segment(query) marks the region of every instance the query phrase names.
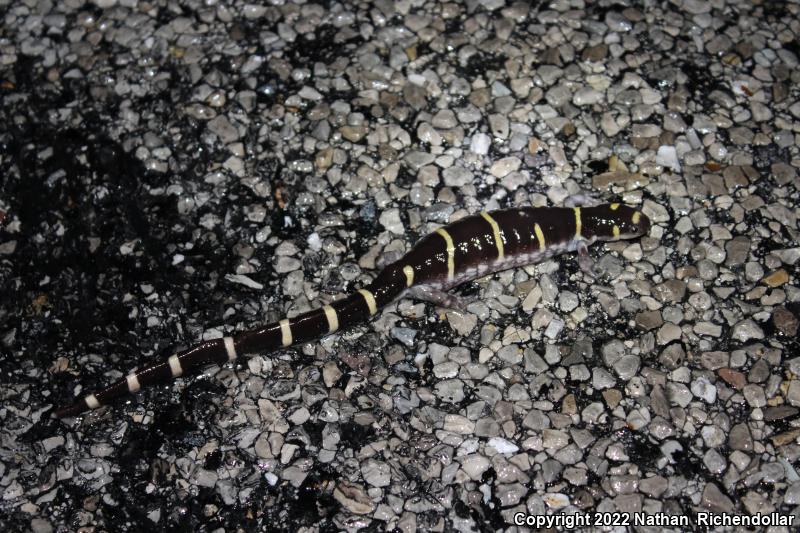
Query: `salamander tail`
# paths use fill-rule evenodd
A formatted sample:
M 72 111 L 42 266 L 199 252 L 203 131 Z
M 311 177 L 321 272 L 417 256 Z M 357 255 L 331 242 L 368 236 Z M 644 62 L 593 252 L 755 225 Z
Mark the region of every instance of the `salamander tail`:
M 51 415 L 56 418 L 70 417 L 111 403 L 119 398 L 138 391 L 142 388 L 160 383 L 165 383 L 182 375 L 197 371 L 210 364 L 222 364 L 234 360 L 241 354 L 269 352 L 301 342 L 306 342 L 365 321 L 377 312 L 379 308 L 398 294 L 397 288 L 379 285 L 376 294 L 367 289 L 359 289 L 347 297 L 290 319 L 286 318 L 253 331 L 242 332 L 236 336 L 210 340 L 132 373 L 114 383 L 104 390 L 90 394 L 68 406 L 55 410 Z

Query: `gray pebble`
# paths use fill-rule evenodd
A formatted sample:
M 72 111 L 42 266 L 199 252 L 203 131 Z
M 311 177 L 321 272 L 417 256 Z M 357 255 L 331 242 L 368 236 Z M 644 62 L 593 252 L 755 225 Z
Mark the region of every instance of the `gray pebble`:
M 746 342 L 752 339 L 764 339 L 764 331 L 751 319 L 747 319 L 738 322 L 733 326 L 731 334 L 732 339 L 742 342 Z
M 753 447 L 753 440 L 748 426 L 743 422 L 732 427 L 728 439 L 728 443 L 732 450 L 748 451 L 752 451 Z
M 368 459 L 361 464 L 361 472 L 364 479 L 367 483 L 375 487 L 384 487 L 389 485 L 391 481 L 390 465 L 384 462 L 372 459 Z
M 442 175 L 445 185 L 453 187 L 462 187 L 472 182 L 474 177 L 472 173 L 467 169 L 461 166 L 456 165 L 447 168 L 443 171 Z
M 734 508 L 734 504 L 720 489 L 714 482 L 707 482 L 702 494 L 701 504 L 705 510 L 706 509 L 712 512 L 721 513 L 731 512 Z

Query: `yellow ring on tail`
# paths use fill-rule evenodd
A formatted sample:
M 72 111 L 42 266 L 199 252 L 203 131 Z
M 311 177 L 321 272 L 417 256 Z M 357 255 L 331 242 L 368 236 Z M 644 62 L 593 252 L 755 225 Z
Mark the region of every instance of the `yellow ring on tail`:
M 377 304 L 373 294 L 369 290 L 361 288 L 357 291 L 363 296 L 368 308 L 370 316 L 377 314 Z

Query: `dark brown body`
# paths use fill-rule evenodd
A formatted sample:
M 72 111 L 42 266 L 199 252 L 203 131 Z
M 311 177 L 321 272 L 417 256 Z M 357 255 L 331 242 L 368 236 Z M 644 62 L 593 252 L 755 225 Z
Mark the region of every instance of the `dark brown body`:
M 585 247 L 598 240 L 613 240 L 638 237 L 649 231 L 650 221 L 639 210 L 619 204 L 605 204 L 596 207 L 572 208 L 515 208 L 471 215 L 439 229 L 422 239 L 404 256 L 381 271 L 370 285 L 340 300 L 290 319 L 285 319 L 259 329 L 205 342 L 131 374 L 102 391 L 87 396 L 70 406 L 53 412 L 56 417 L 71 416 L 109 403 L 117 398 L 142 387 L 169 380 L 212 363 L 222 364 L 243 354 L 269 351 L 308 341 L 367 320 L 379 310 L 404 294 L 433 297 L 439 303 L 445 302 L 439 293 L 461 283 L 498 271 L 537 262 L 554 255 L 577 250 L 584 271 L 591 262 Z

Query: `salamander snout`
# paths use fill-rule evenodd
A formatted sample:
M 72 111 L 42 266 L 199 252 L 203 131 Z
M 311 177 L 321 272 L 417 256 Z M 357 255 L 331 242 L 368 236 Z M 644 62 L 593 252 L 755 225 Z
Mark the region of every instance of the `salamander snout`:
M 611 231 L 614 239 L 630 239 L 642 236 L 649 232 L 651 225 L 650 219 L 642 212 L 632 207 L 624 206 L 620 206 L 613 210 L 614 215 L 609 222 L 612 224 Z
M 581 211 L 582 215 L 581 235 L 586 239 L 606 241 L 613 241 L 623 239 L 632 239 L 640 237 L 648 233 L 651 227 L 651 221 L 643 212 L 634 207 L 618 203 L 611 203 L 598 206 L 585 208 Z

